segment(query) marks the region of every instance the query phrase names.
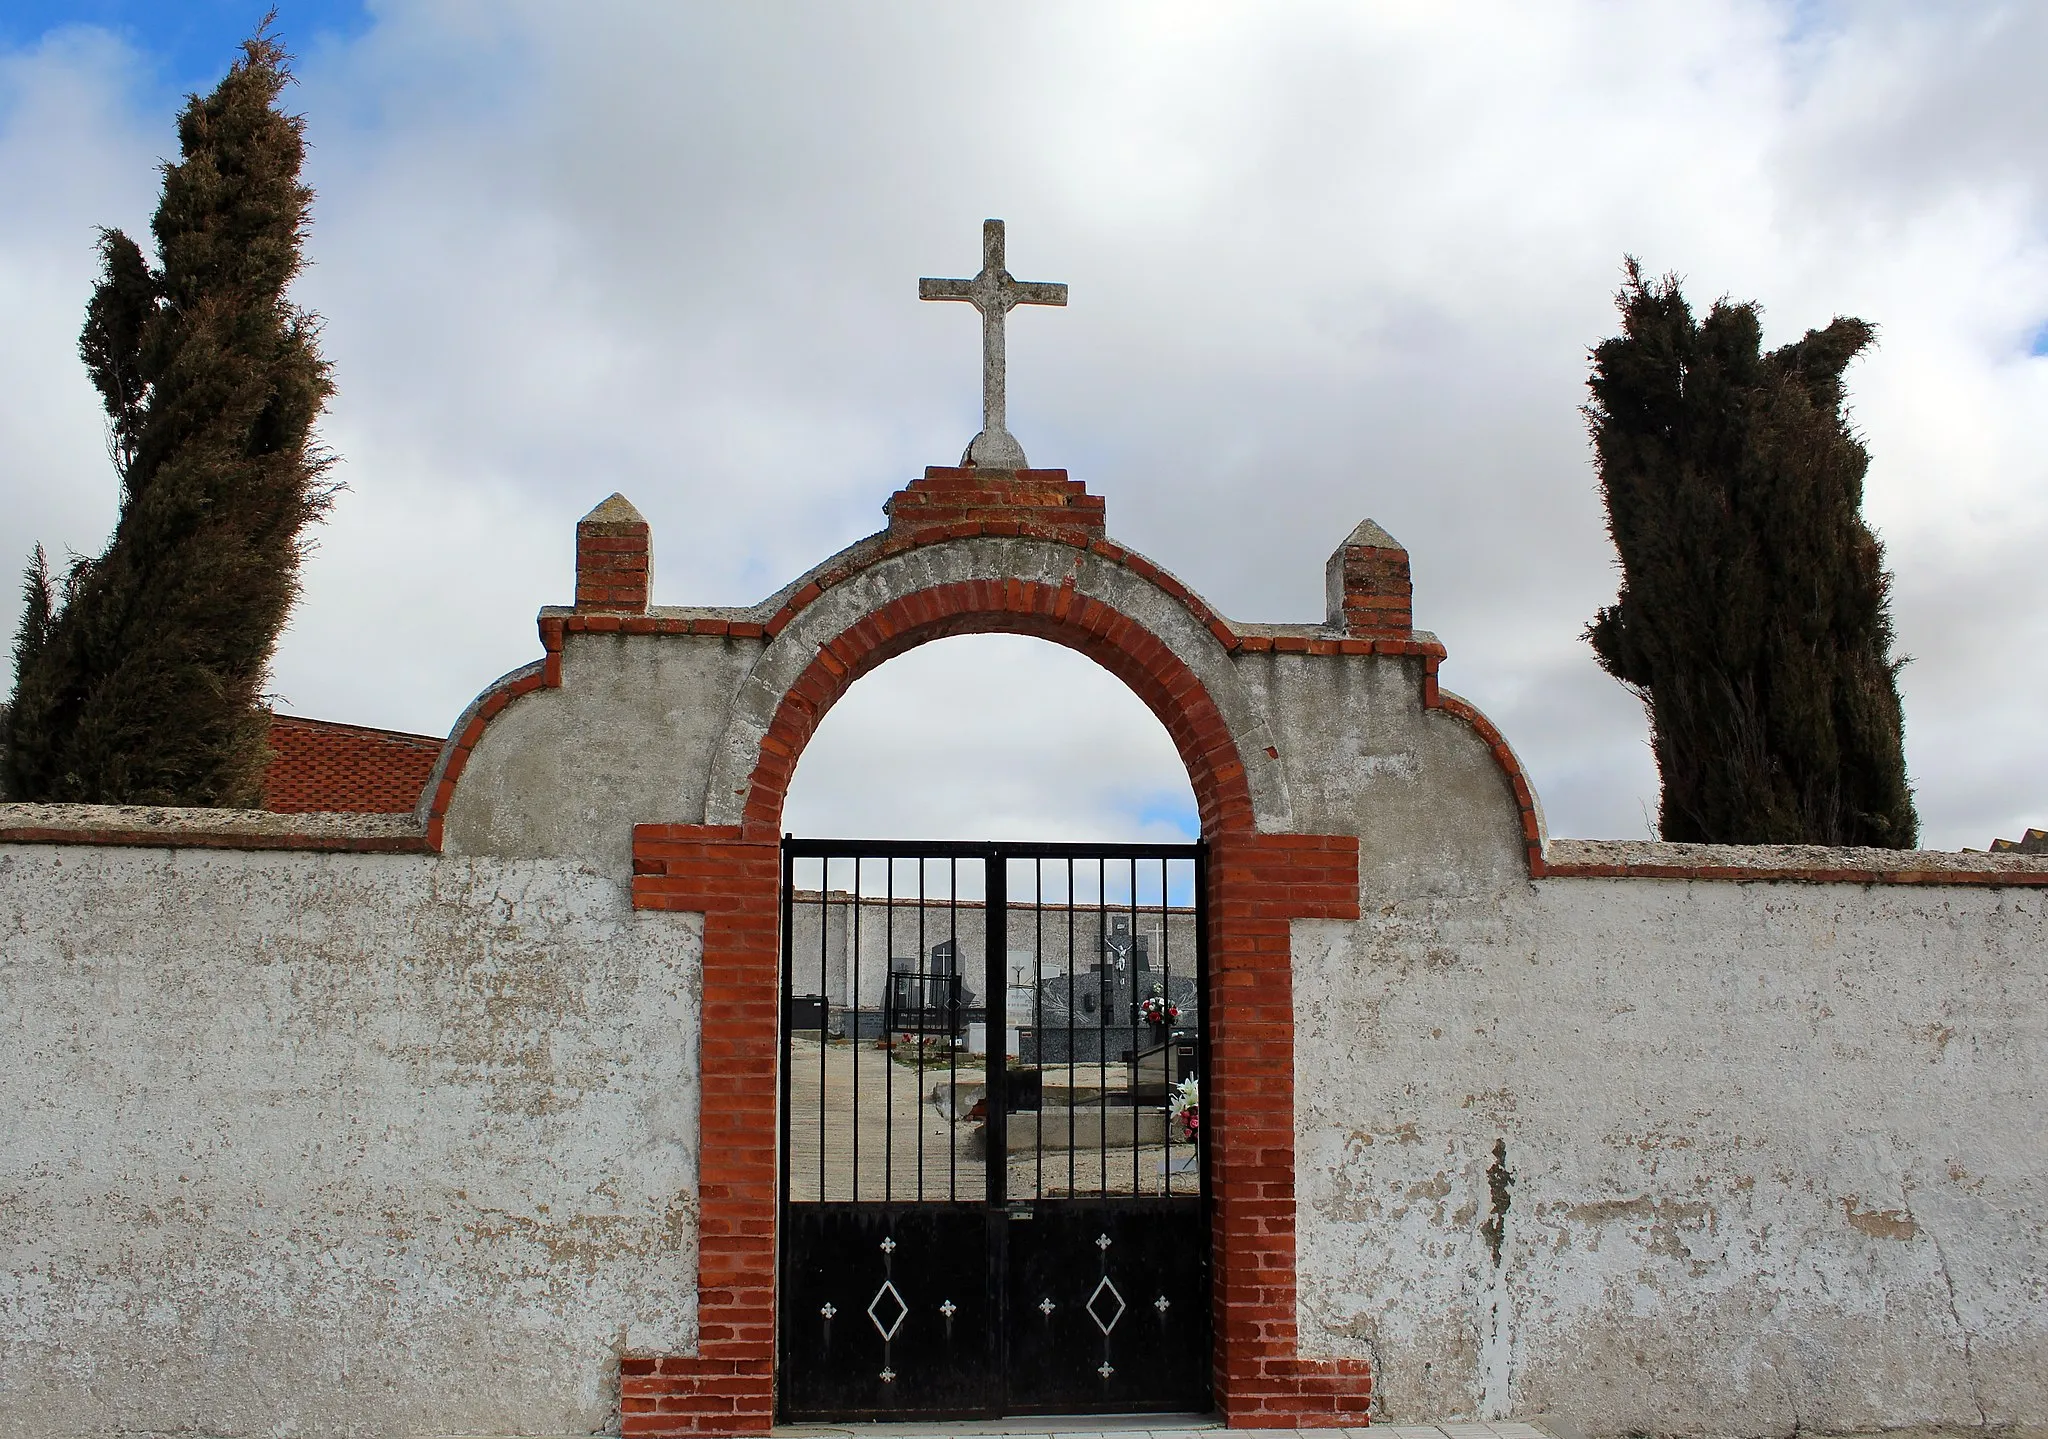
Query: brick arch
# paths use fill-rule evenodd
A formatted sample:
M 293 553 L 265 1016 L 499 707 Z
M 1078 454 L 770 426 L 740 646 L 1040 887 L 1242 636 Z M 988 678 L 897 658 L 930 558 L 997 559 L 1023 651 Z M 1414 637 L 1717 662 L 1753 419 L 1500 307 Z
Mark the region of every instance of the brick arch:
M 1213 1388 L 1218 1407 L 1234 1427 L 1357 1424 L 1369 1409 L 1372 1373 L 1363 1361 L 1303 1358 L 1297 1350 L 1291 921 L 1358 918 L 1358 845 L 1356 837 L 1260 832 L 1252 778 L 1218 697 L 1193 666 L 1136 618 L 1065 583 L 1015 575 L 932 584 L 858 607 L 788 683 L 758 696 L 775 706 L 764 727 L 731 730 L 734 796 L 733 823 L 643 824 L 633 829 L 635 907 L 703 914 L 698 1353 L 687 1355 L 628 1354 L 621 1359 L 621 1417 L 626 1435 L 765 1434 L 773 1419 L 780 1011 L 780 823 L 789 781 L 819 722 L 856 679 L 912 647 L 958 633 L 1012 632 L 1043 638 L 1085 654 L 1119 677 L 1166 727 L 1189 772 L 1208 846 L 1209 1072 L 1205 1079 L 1205 1125 L 1211 1134 Z
M 742 813 L 740 834 L 752 840 L 779 836 L 783 805 L 798 759 L 827 712 L 856 680 L 893 657 L 936 639 L 967 633 L 1014 633 L 1049 640 L 1088 656 L 1126 684 L 1165 727 L 1189 773 L 1205 838 L 1254 832 L 1254 809 L 1245 770 L 1223 712 L 1194 671 L 1164 643 L 1125 614 L 1067 587 L 1026 580 L 954 582 L 893 598 L 824 645 L 781 700 L 763 738 Z

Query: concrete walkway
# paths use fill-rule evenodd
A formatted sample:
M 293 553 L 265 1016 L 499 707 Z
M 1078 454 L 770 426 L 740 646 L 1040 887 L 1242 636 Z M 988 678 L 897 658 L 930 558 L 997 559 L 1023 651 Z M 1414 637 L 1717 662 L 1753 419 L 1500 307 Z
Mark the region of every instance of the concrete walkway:
M 1544 1416 L 1529 1422 L 1461 1422 L 1430 1425 L 1374 1425 L 1369 1428 L 1293 1430 L 1225 1429 L 1218 1420 L 1188 1416 L 1137 1415 L 1024 1418 L 932 1424 L 778 1425 L 772 1432 L 775 1439 L 1040 1439 L 1049 1435 L 1062 1439 L 1244 1439 L 1396 1439 L 1584 1439 L 1573 1426 Z
M 1522 1421 L 1450 1421 L 1434 1424 L 1374 1424 L 1368 1428 L 1288 1430 L 1226 1429 L 1212 1417 L 1135 1415 L 1022 1418 L 942 1424 L 877 1424 L 776 1426 L 772 1439 L 1046 1439 L 1265 1439 L 1587 1439 L 1576 1425 L 1554 1416 L 1536 1415 Z M 1843 1432 L 1830 1435 L 1828 1439 L 2048 1439 L 2048 1425 L 1902 1426 L 1886 1430 Z M 1827 1431 L 1804 1431 L 1815 1439 Z

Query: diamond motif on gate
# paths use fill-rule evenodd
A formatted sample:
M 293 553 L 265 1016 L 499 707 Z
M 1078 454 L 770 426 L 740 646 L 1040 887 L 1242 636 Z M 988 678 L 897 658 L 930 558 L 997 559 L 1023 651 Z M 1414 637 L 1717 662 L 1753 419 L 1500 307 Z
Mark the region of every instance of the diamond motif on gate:
M 885 1281 L 866 1309 L 884 1341 L 891 1341 L 909 1312 L 909 1307 L 891 1281 Z M 893 1312 L 893 1317 L 885 1322 L 882 1316 L 886 1300 L 887 1310 Z
M 1102 1333 L 1107 1336 L 1120 1320 L 1126 1307 L 1124 1299 L 1106 1275 L 1101 1280 L 1086 1305 L 1087 1311 Z M 1112 1299 L 1115 1307 L 1111 1311 L 1105 1306 L 1098 1310 L 1099 1301 L 1106 1295 Z M 1108 1312 L 1108 1319 L 1103 1318 L 1104 1311 Z

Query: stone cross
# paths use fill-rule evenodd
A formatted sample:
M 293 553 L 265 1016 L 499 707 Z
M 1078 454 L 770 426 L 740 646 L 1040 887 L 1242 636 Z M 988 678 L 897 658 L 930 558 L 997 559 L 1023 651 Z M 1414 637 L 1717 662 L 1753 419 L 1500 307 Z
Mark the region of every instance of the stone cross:
M 919 279 L 920 300 L 950 300 L 971 303 L 981 312 L 983 327 L 983 386 L 984 418 L 982 431 L 973 439 L 962 459 L 962 465 L 1008 469 L 1028 467 L 1022 447 L 1006 428 L 1005 316 L 1010 309 L 1021 304 L 1065 306 L 1068 287 L 1064 283 L 1018 282 L 1005 270 L 1005 229 L 1003 220 L 990 219 L 983 223 L 984 266 L 973 279 Z

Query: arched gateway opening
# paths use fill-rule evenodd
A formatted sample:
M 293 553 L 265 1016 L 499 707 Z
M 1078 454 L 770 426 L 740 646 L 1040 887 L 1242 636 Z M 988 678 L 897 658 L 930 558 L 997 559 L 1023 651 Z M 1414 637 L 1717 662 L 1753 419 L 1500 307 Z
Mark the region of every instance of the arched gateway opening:
M 1357 915 L 1357 843 L 1352 837 L 1295 834 L 1279 756 L 1234 656 L 1273 641 L 1240 634 L 1157 567 L 1103 537 L 1101 502 L 1059 471 L 930 470 L 888 505 L 891 523 L 752 612 L 641 621 L 566 616 L 562 632 L 616 622 L 759 643 L 711 755 L 703 823 L 640 824 L 633 829 L 634 904 L 703 914 L 699 1352 L 622 1360 L 630 1433 L 754 1432 L 791 1415 L 1215 1407 L 1235 1424 L 1342 1423 L 1368 1399 L 1365 1367 L 1296 1353 L 1290 920 Z M 1064 855 L 984 849 L 977 890 L 958 876 L 962 854 L 855 854 L 784 848 L 783 801 L 818 722 L 855 681 L 882 662 L 941 636 L 999 631 L 1050 639 L 1117 675 L 1165 727 L 1190 777 L 1202 843 L 1178 851 L 1072 856 L 1084 861 L 1069 883 Z M 920 1104 L 983 1105 L 977 1187 L 961 1188 L 948 1172 L 947 1204 L 965 1245 L 978 1224 L 984 1290 L 957 1293 L 919 1277 L 917 1302 L 958 1334 L 970 1299 L 995 1325 L 973 1398 L 928 1387 L 914 1407 L 886 1401 L 912 1391 L 899 1358 L 909 1241 L 890 1231 L 898 1184 L 934 1183 L 928 1152 L 855 1175 L 826 1129 L 827 1097 L 879 1073 L 891 1098 L 869 1118 L 894 1134 L 893 1083 L 909 1075 Z M 1076 1005 L 1091 980 L 1112 1006 L 1093 1041 L 1059 1033 L 1077 1052 L 1058 1125 L 1018 1119 L 1007 1067 L 984 1061 L 983 1093 L 959 1083 L 949 980 L 974 962 L 1006 1022 L 1012 988 L 1031 992 L 1040 1106 L 1053 1043 L 1043 980 Z M 1184 1271 L 1187 1288 L 1126 1288 L 1101 1264 L 1144 1243 L 1104 1226 L 1105 1185 L 1120 1199 L 1185 1211 L 1161 1239 L 1206 1257 Z M 815 962 L 797 952 L 833 922 L 799 923 L 797 864 L 819 889 L 861 895 L 863 944 L 879 942 L 892 963 L 847 989 L 834 1007 L 829 936 Z M 1155 1398 L 1117 1392 L 1117 1345 L 1140 1313 L 1180 1324 L 1187 1364 Z M 1043 1276 L 1018 1269 L 1041 1205 L 1074 1208 L 1074 1238 L 1093 1272 L 1032 1293 Z M 1033 1143 L 1084 1117 L 1096 1121 L 1094 1217 L 1083 1221 L 1076 1148 L 1033 1149 L 1027 1219 L 1010 1205 L 1020 1166 L 1010 1164 L 1011 1125 Z M 1188 1035 L 1168 1023 L 1154 1045 L 1132 956 L 1097 957 L 1130 934 L 1157 933 L 1167 1001 L 1192 998 Z M 1171 1104 L 1150 1091 L 1177 1082 L 1178 1044 L 1199 1076 L 1201 1139 L 1181 1152 L 1151 1134 Z M 782 1262 L 792 1240 L 824 1252 L 860 1255 L 873 1271 L 851 1305 Z M 927 931 L 871 941 L 867 894 L 925 880 L 924 897 L 884 912 L 922 916 Z M 816 1147 L 781 1122 L 799 1096 L 783 1058 L 822 1059 Z M 948 930 L 947 964 L 934 965 L 935 861 L 952 865 L 943 901 L 955 909 L 971 891 L 980 929 Z M 826 1343 L 859 1389 L 804 1391 L 804 1374 L 777 1357 Z M 910 1034 L 916 1066 L 896 1064 L 896 1050 L 862 1051 L 835 1075 L 829 1042 Z M 1048 913 L 1075 919 L 1074 941 L 1010 944 Z M 1041 1355 L 1059 1382 L 1014 1387 L 1010 1357 Z M 1013 1314 L 1080 1320 L 1024 1345 Z M 1007 1050 L 1011 1026 L 983 1005 L 983 1048 Z M 1011 948 L 1036 955 L 1035 984 L 1011 984 Z M 948 1120 L 947 1161 L 971 1158 L 971 1135 Z M 1039 1154 L 1074 1160 L 1074 1183 L 1047 1177 Z M 1009 903 L 1013 873 L 1030 875 L 1029 906 Z M 1083 1095 L 1092 1041 L 1104 1079 Z M 1051 1235 L 1040 1248 L 1071 1265 L 1070 1244 Z
M 978 839 L 930 825 L 923 840 L 785 837 L 782 888 L 783 1015 L 776 1412 L 783 1421 L 964 1418 L 1049 1413 L 1209 1412 L 1209 1267 L 1200 1096 L 1205 1061 L 1204 852 L 1198 843 L 1021 842 L 984 807 L 947 805 L 945 818 L 974 824 Z M 999 738 L 1008 703 L 1036 715 L 1040 734 L 1082 715 L 993 675 L 959 705 L 927 704 L 868 741 L 887 743 L 905 718 L 925 743 L 974 734 L 970 763 L 898 773 L 869 810 L 900 809 L 901 791 L 1012 792 L 1001 776 L 1021 757 Z M 1038 786 L 1076 802 L 1065 828 L 1085 825 L 1070 750 L 1032 772 Z M 920 653 L 960 674 L 985 645 L 954 637 Z M 1064 655 L 1046 670 L 1070 692 L 1090 692 L 1086 663 Z M 1034 643 L 996 647 L 1013 666 L 1034 660 Z M 819 777 L 805 758 L 791 816 Z M 810 751 L 826 748 L 841 706 Z M 943 727 L 914 719 L 951 710 Z
M 1069 1412 L 1205 1412 L 1211 1407 L 1208 1188 L 1198 1097 L 1206 1059 L 1206 859 L 1204 846 L 785 840 L 781 843 L 781 998 L 776 1410 L 782 1420 L 949 1418 Z M 818 722 L 851 684 L 887 659 L 942 637 L 995 630 L 1050 639 L 1102 663 L 1146 703 L 1177 743 L 1204 814 L 1248 813 L 1250 803 L 1223 719 L 1184 663 L 1128 616 L 1055 585 L 1015 579 L 924 586 L 880 605 L 824 645 L 781 704 L 751 786 L 749 818 L 780 802 Z

